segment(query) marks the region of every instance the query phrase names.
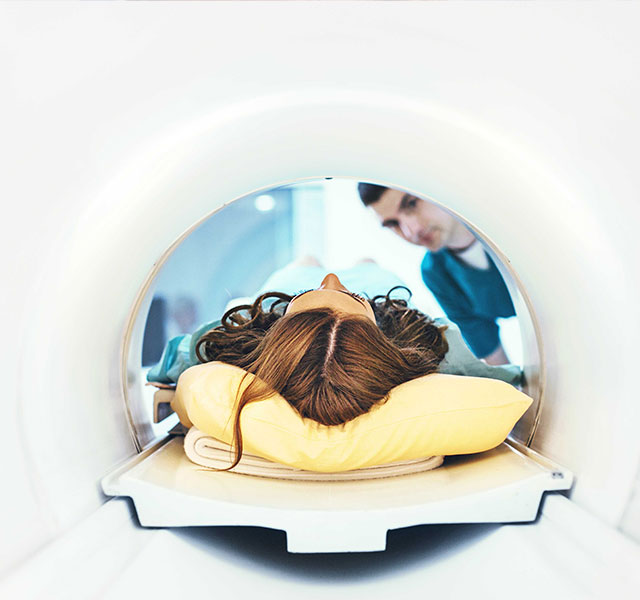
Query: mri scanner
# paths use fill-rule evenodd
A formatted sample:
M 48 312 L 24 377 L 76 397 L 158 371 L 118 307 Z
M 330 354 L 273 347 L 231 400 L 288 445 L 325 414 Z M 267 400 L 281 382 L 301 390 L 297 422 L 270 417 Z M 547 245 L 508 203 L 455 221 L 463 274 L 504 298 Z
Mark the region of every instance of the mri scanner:
M 3 5 L 1 24 L 8 93 L 4 95 L 4 218 L 3 304 L 6 426 L 2 438 L 5 482 L 0 549 L 3 598 L 111 598 L 212 592 L 320 597 L 333 592 L 349 597 L 410 596 L 425 590 L 452 598 L 471 593 L 481 597 L 633 597 L 637 593 L 640 531 L 638 353 L 638 201 L 637 141 L 640 137 L 637 28 L 640 12 L 638 4 L 265 3 L 134 5 Z M 386 552 L 359 553 L 381 547 L 327 546 L 333 554 L 287 554 L 282 532 L 257 528 L 142 528 L 129 500 L 105 496 L 99 482 L 153 452 L 158 444 L 140 393 L 141 336 L 158 268 L 198 223 L 235 199 L 276 186 L 327 177 L 377 181 L 435 199 L 468 222 L 503 265 L 522 325 L 524 363 L 536 407 L 513 433 L 521 451 L 576 479 L 568 493 L 548 493 L 532 524 L 495 525 L 515 518 L 394 521 L 394 504 L 351 513 L 362 530 L 378 528 L 381 509 L 397 527 L 433 523 L 389 533 Z M 320 552 L 302 530 L 298 550 Z

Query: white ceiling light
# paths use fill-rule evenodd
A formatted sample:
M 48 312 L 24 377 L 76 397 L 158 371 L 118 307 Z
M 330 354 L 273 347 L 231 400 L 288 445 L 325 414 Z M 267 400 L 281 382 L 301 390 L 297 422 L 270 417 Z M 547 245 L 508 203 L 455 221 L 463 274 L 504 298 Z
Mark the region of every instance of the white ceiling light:
M 255 200 L 255 206 L 258 211 L 265 212 L 271 211 L 275 206 L 275 199 L 270 195 L 264 194 L 259 196 Z

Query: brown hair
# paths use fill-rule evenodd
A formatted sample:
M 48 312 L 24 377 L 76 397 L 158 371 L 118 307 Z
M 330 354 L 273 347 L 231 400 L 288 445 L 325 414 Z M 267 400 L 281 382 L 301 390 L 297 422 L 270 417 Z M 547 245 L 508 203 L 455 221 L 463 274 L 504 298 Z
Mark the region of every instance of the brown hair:
M 437 327 L 430 318 L 415 309 L 408 308 L 407 301 L 390 297 L 395 288 L 385 295 L 368 300 L 374 310 L 377 326 L 365 317 L 345 314 L 331 309 L 320 308 L 283 315 L 292 296 L 271 291 L 258 297 L 253 304 L 236 307 L 226 312 L 219 326 L 205 333 L 196 343 L 196 355 L 201 362 L 220 361 L 240 367 L 256 376 L 245 389 L 238 403 L 234 424 L 235 459 L 229 470 L 239 463 L 243 447 L 240 423 L 241 412 L 248 403 L 266 398 L 275 391 L 282 395 L 302 416 L 326 425 L 339 425 L 366 413 L 375 405 L 384 401 L 393 387 L 437 370 L 448 349 L 443 333 L 444 327 Z

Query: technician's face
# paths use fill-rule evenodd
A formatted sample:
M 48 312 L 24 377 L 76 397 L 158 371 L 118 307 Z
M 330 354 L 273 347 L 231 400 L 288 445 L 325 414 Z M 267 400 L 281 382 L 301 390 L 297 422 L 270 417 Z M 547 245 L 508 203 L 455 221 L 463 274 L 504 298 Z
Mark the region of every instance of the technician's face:
M 455 218 L 441 208 L 429 202 L 411 195 L 400 190 L 389 189 L 381 195 L 378 201 L 370 205 L 377 215 L 383 227 L 386 227 L 410 243 L 426 247 L 432 251 L 438 251 L 447 245 L 457 225 Z
M 363 298 L 345 288 L 335 274 L 329 273 L 325 277 L 317 289 L 308 291 L 298 295 L 288 305 L 285 314 L 291 314 L 317 308 L 328 308 L 352 315 L 364 316 L 375 322 L 373 310 L 368 302 Z

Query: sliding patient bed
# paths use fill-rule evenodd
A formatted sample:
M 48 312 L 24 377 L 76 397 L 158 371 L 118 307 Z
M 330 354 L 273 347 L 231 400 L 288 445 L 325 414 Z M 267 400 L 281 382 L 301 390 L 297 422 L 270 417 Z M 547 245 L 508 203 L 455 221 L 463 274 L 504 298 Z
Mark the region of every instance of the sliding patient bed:
M 499 523 L 532 521 L 536 518 L 544 492 L 570 489 L 573 478 L 571 473 L 515 441 L 509 440 L 492 450 L 478 454 L 445 458 L 443 466 L 432 470 L 364 481 L 318 481 L 278 479 L 211 470 L 192 463 L 185 455 L 182 437 L 169 435 L 116 469 L 102 480 L 102 488 L 107 495 L 132 497 L 142 526 L 165 527 L 206 526 L 258 526 L 286 531 L 288 551 L 302 553 L 329 552 L 378 551 L 386 548 L 386 535 L 389 530 L 425 524 L 494 522 Z

